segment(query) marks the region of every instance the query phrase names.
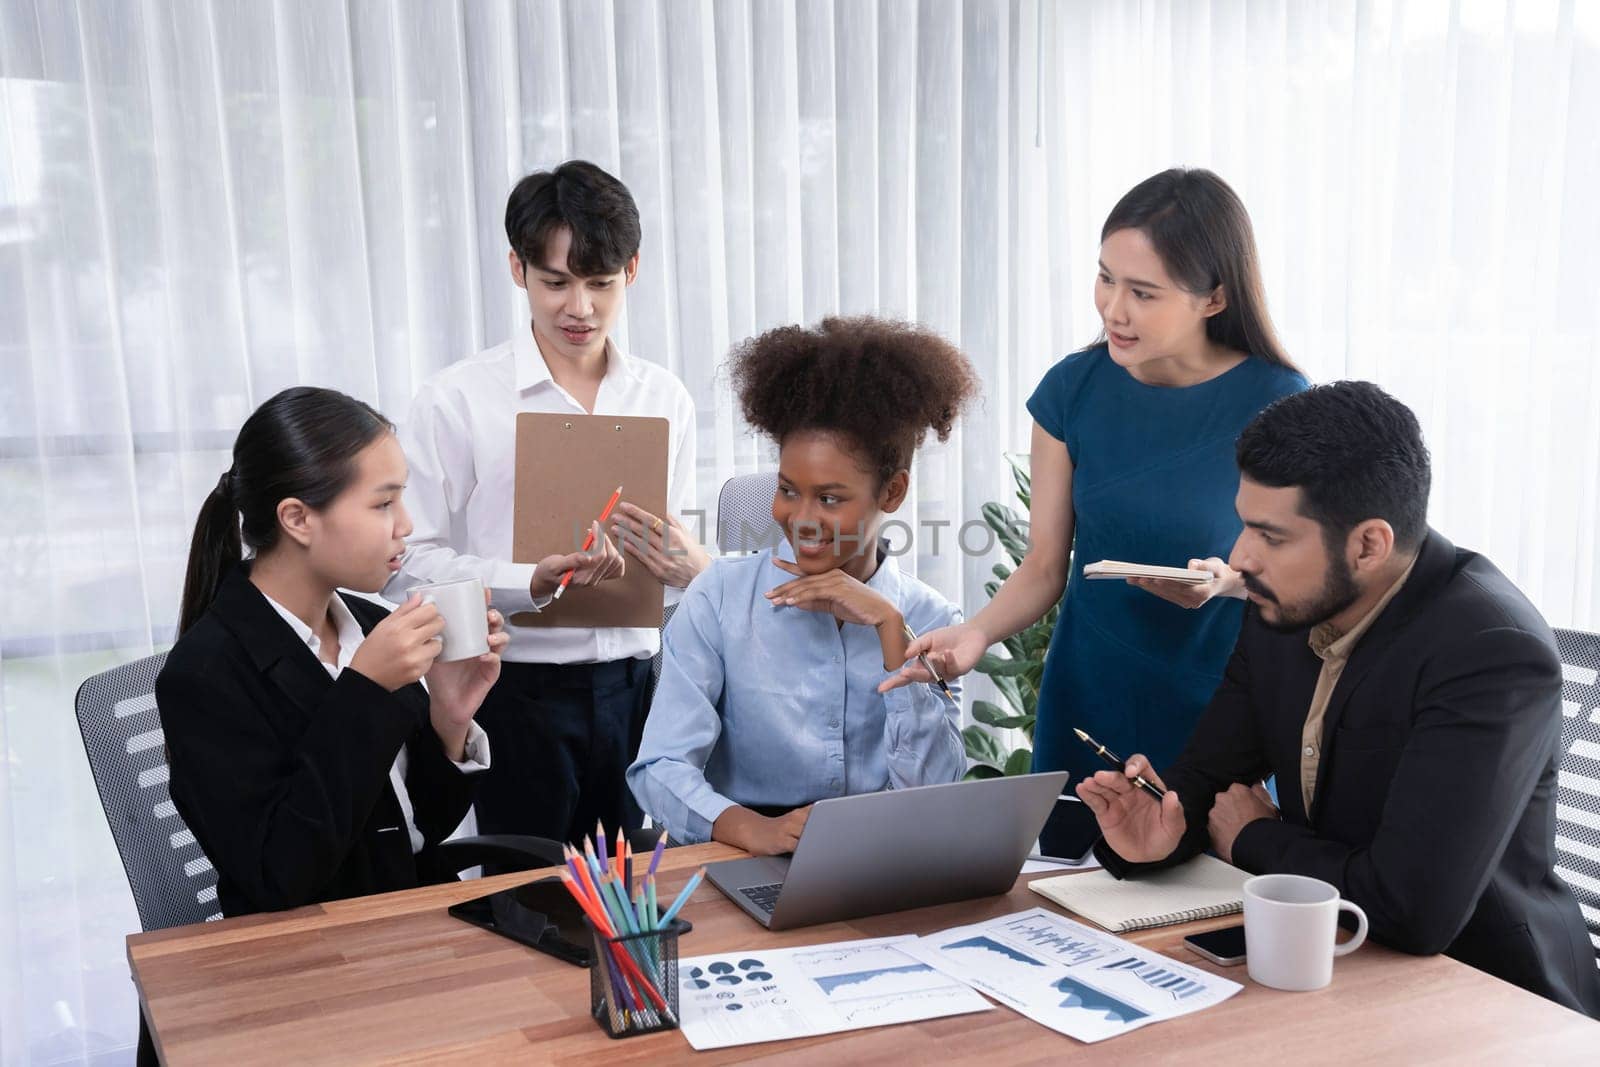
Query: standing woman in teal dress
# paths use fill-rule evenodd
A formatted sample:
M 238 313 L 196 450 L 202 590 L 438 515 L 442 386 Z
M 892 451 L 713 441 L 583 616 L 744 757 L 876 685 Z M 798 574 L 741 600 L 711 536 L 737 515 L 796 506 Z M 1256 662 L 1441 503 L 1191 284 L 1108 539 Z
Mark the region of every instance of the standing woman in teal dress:
M 1284 353 L 1267 313 L 1254 238 L 1247 212 L 1232 188 L 1208 170 L 1172 169 L 1141 182 L 1120 200 L 1103 226 L 1095 300 L 1104 328 L 1100 342 L 1053 365 L 1033 394 L 1031 544 L 1027 556 L 989 604 L 969 621 L 928 633 L 908 648 L 908 664 L 886 687 L 927 677 L 911 656 L 923 651 L 947 676 L 970 672 L 985 650 L 1035 622 L 1060 600 L 1062 606 L 1044 668 L 1035 732 L 1034 771 L 1068 769 L 1074 782 L 1104 767 L 1071 731 L 1078 726 L 1117 753 L 1146 752 L 1158 771 L 1175 758 L 1219 682 L 1243 615 L 1242 581 L 1222 560 L 1242 527 L 1233 507 L 1238 480 L 1233 443 L 1246 424 L 1268 404 L 1309 384 Z M 1083 566 L 1102 559 L 1203 568 L 1215 577 L 1197 588 L 1159 581 L 1084 581 Z

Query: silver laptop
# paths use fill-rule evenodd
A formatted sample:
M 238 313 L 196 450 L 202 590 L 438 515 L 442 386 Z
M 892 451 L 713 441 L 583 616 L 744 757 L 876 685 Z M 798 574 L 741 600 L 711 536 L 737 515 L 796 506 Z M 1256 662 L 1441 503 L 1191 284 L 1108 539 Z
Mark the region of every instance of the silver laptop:
M 707 878 L 761 924 L 777 930 L 999 894 L 1009 891 L 1066 781 L 1066 771 L 960 782 L 826 799 L 814 804 L 795 852 L 789 857 L 755 857 L 707 864 Z

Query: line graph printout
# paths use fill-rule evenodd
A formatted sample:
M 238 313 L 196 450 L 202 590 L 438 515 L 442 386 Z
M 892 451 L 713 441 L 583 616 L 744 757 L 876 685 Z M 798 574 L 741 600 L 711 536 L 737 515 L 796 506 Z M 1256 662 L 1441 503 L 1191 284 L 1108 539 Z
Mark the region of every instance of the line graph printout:
M 932 934 L 897 947 L 904 953 L 966 983 L 1040 1023 L 1085 1042 L 1093 1042 L 1218 1004 L 1243 988 L 1239 984 L 1186 965 L 1117 937 L 1038 908 Z
M 681 1031 L 694 1049 L 701 1050 L 823 1034 L 987 1010 L 993 1006 L 969 986 L 900 951 L 900 945 L 917 940 L 912 935 L 791 948 L 722 953 L 679 960 Z

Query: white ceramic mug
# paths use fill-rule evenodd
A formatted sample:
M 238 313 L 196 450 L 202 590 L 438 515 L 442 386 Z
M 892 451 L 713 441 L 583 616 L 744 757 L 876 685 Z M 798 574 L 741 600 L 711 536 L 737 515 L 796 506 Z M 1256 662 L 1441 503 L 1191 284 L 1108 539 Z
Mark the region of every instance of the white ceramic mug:
M 443 647 L 437 659 L 448 662 L 474 657 L 488 652 L 488 626 L 484 587 L 481 579 L 473 577 L 413 587 L 411 591 L 421 595 L 424 602 L 434 604 L 445 624 L 442 636 Z
M 1368 929 L 1368 918 L 1358 905 L 1340 898 L 1336 887 L 1318 879 L 1293 874 L 1270 874 L 1250 878 L 1243 885 L 1247 964 L 1250 978 L 1260 984 L 1282 990 L 1301 991 L 1320 989 L 1330 983 L 1334 957 L 1349 954 L 1364 942 Z M 1354 913 L 1359 926 L 1353 937 L 1341 946 L 1335 942 L 1339 911 Z

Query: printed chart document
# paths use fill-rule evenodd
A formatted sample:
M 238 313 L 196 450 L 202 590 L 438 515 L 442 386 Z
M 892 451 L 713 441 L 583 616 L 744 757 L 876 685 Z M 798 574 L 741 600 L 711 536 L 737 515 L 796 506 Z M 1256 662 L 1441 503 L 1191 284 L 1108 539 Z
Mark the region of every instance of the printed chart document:
M 918 939 L 910 935 L 781 949 L 766 949 L 699 956 L 680 960 L 680 1022 L 683 1035 L 696 1050 L 811 1036 L 989 1010 L 993 1007 L 970 987 L 903 953 L 901 947 Z
M 1085 1042 L 1095 1042 L 1218 1004 L 1243 988 L 1239 984 L 1186 965 L 1112 935 L 1038 908 L 936 933 L 896 947 L 903 952 L 965 982 L 1043 1025 Z

